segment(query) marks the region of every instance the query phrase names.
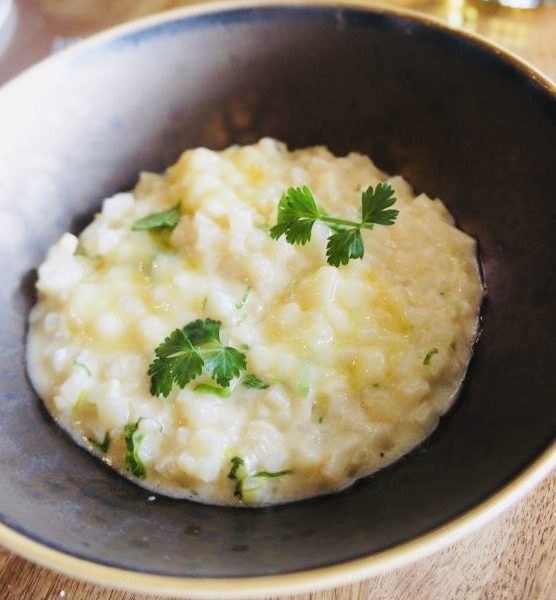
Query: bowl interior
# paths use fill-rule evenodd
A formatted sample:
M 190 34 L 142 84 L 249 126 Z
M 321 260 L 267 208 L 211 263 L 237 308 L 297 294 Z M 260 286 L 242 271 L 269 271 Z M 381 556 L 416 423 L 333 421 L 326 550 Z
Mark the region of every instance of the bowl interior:
M 454 33 L 410 18 L 381 11 L 329 7 L 275 6 L 181 15 L 153 21 L 83 46 L 49 61 L 0 91 L 0 247 L 3 259 L 0 300 L 0 521 L 52 547 L 100 563 L 160 574 L 196 577 L 235 577 L 299 571 L 368 555 L 404 542 L 454 518 L 498 489 L 538 456 L 553 439 L 556 421 L 554 351 L 555 327 L 555 237 L 554 158 L 556 154 L 556 101 L 553 95 L 509 60 Z M 483 331 L 460 399 L 431 438 L 407 458 L 341 494 L 263 510 L 216 508 L 162 498 L 148 502 L 149 493 L 123 480 L 77 447 L 52 423 L 26 379 L 23 360 L 26 316 L 32 302 L 36 268 L 48 247 L 64 230 L 78 231 L 90 218 L 104 196 L 132 186 L 140 170 L 160 170 L 174 161 L 183 149 L 200 145 L 216 148 L 255 141 L 264 135 L 278 137 L 294 147 L 323 143 L 339 154 L 354 150 L 369 154 L 385 171 L 402 174 L 418 190 L 443 199 L 463 229 L 478 238 L 488 296 L 484 309 Z

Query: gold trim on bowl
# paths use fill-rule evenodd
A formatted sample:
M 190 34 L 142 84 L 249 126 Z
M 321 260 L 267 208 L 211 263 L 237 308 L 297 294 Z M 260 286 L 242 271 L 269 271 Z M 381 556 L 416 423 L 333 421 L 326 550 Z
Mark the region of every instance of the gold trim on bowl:
M 511 481 L 473 508 L 448 523 L 414 539 L 387 550 L 336 565 L 286 574 L 240 578 L 199 578 L 153 575 L 107 566 L 70 555 L 33 540 L 0 523 L 0 542 L 10 550 L 41 565 L 62 573 L 98 584 L 132 591 L 169 596 L 236 599 L 307 592 L 347 584 L 392 570 L 429 555 L 453 543 L 492 519 L 527 494 L 556 468 L 556 442 L 553 442 L 540 456 Z M 292 0 L 233 0 L 183 7 L 140 19 L 96 35 L 41 62 L 6 84 L 4 90 L 15 87 L 45 63 L 54 63 L 64 60 L 67 54 L 78 53 L 90 46 L 96 46 L 116 37 L 144 27 L 185 17 L 249 7 L 301 5 L 312 6 L 343 7 L 408 17 L 429 26 L 455 34 L 489 50 L 519 68 L 556 99 L 556 86 L 531 64 L 477 34 L 457 29 L 435 18 L 404 9 L 384 6 L 360 0 L 303 0 L 299 2 Z

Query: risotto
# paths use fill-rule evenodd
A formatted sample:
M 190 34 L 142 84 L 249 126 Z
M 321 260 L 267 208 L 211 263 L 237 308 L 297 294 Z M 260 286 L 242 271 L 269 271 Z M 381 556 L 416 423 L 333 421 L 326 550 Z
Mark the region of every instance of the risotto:
M 101 211 L 79 237 L 66 233 L 49 250 L 38 276 L 39 301 L 31 312 L 26 361 L 32 382 L 52 416 L 76 441 L 125 476 L 148 489 L 167 495 L 215 504 L 268 505 L 336 491 L 400 458 L 428 436 L 452 403 L 463 378 L 475 339 L 482 291 L 474 239 L 457 229 L 442 201 L 415 195 L 402 177 L 387 177 L 365 156 L 354 153 L 337 158 L 322 146 L 290 152 L 283 143 L 263 138 L 258 144 L 215 152 L 202 148 L 187 151 L 162 175 L 143 173 L 135 190 L 105 200 Z M 359 219 L 363 192 L 380 184 L 391 186 L 399 213 L 393 225 L 360 230 L 365 255 L 335 267 L 327 261 L 327 240 L 336 229 L 317 219 L 307 244 L 293 246 L 284 236 L 274 240 L 269 231 L 276 224 L 278 203 L 288 188 L 310 189 L 323 215 L 341 215 L 343 219 Z

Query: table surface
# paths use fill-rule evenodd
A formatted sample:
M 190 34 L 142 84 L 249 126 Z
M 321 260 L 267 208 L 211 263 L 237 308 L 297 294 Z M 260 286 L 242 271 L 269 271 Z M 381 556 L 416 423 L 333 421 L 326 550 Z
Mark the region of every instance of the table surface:
M 556 597 L 556 473 L 515 506 L 486 526 L 443 551 L 404 568 L 350 586 L 291 597 L 291 600 L 406 600 L 488 600 L 548 600 Z M 127 19 L 188 3 L 182 0 L 23 0 L 16 0 L 10 19 L 0 30 L 0 84 L 49 53 L 79 38 Z M 513 11 L 475 0 L 399 0 L 392 3 L 437 16 L 453 25 L 477 32 L 524 57 L 552 79 L 556 81 L 556 6 L 529 11 Z M 117 591 L 85 583 L 60 575 L 0 549 L 0 600 L 159 600 L 155 597 Z

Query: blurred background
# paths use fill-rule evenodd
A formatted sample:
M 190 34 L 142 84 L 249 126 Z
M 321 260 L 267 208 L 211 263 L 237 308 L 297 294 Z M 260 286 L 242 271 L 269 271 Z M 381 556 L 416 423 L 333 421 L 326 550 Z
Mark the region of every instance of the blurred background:
M 0 0 L 0 85 L 24 69 L 42 58 L 102 29 L 139 17 L 184 5 L 193 4 L 193 0 Z M 438 17 L 454 26 L 479 33 L 524 57 L 556 82 L 556 0 L 394 0 L 371 3 L 376 4 L 400 6 Z M 195 0 L 199 3 L 205 0 Z

